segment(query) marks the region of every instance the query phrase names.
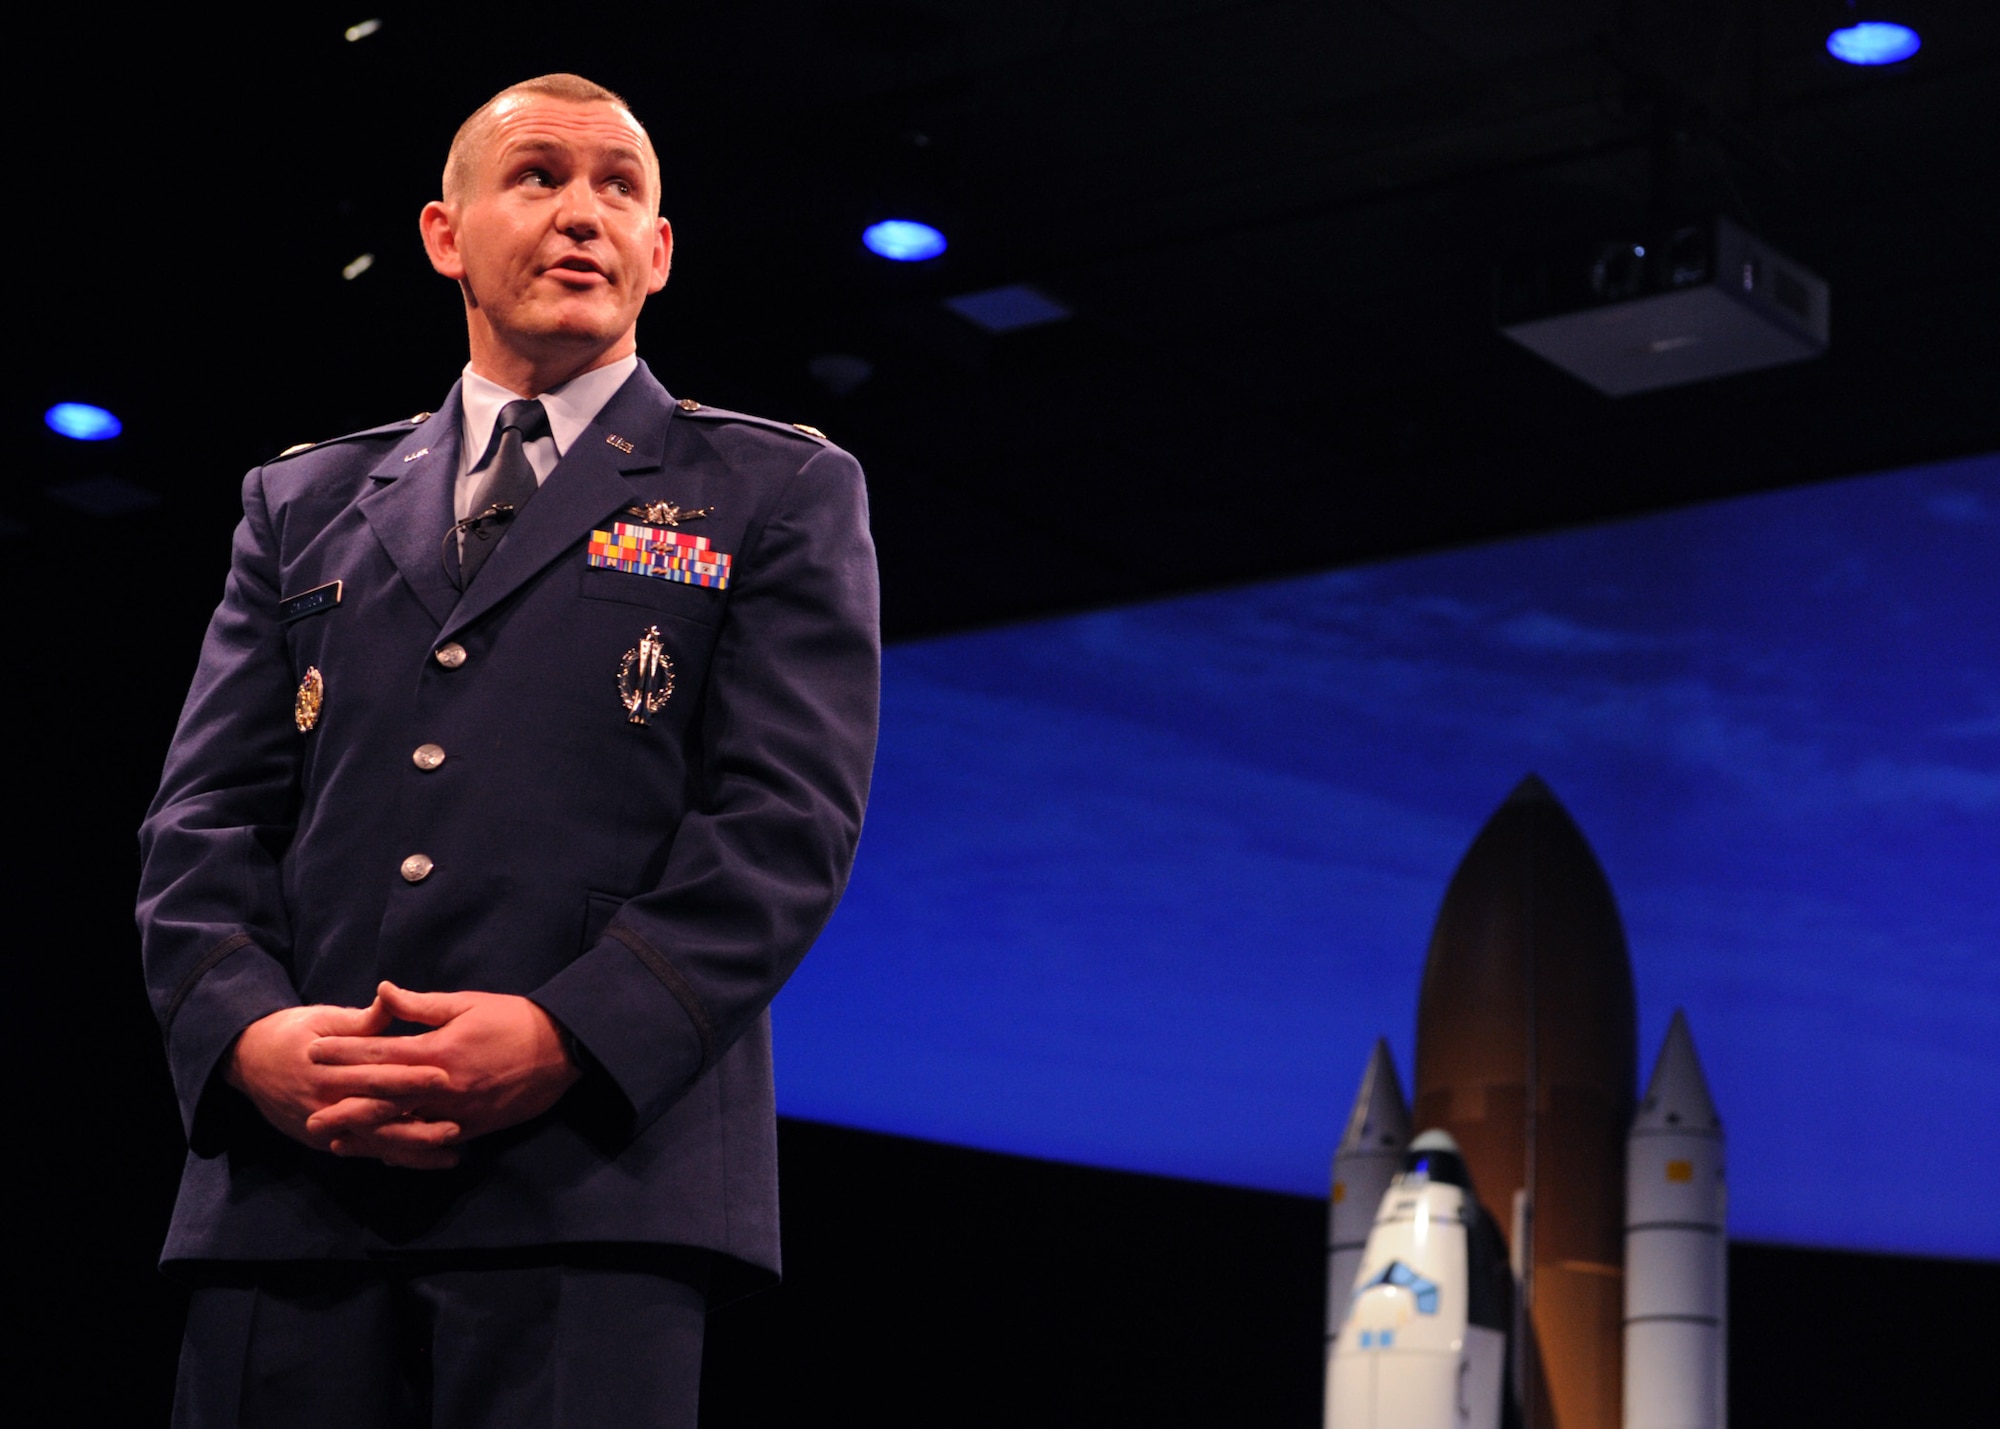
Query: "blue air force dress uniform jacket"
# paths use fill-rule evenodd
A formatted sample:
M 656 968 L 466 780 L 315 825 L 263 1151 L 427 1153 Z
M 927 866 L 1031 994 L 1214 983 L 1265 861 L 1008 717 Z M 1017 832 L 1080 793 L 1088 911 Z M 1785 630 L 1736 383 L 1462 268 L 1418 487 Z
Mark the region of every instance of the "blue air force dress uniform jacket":
M 358 433 L 251 471 L 228 578 L 142 839 L 140 916 L 149 990 L 191 1144 L 163 1262 L 359 1259 L 401 1254 L 615 1243 L 714 1251 L 718 1270 L 777 1271 L 775 1132 L 767 1004 L 820 931 L 844 887 L 860 828 L 875 743 L 879 658 L 876 576 L 859 467 L 817 434 L 674 401 L 641 365 L 570 448 L 463 594 L 445 565 L 458 444 L 458 390 L 436 418 Z M 591 1074 L 543 1118 L 467 1144 L 457 1170 L 415 1173 L 313 1151 L 276 1133 L 218 1077 L 235 1035 L 260 1016 L 298 1003 L 366 1004 L 382 978 L 416 990 L 470 989 L 532 996 L 582 1044 Z M 653 678 L 655 712 L 634 723 L 620 675 L 651 630 L 672 666 Z M 590 561 L 590 541 L 623 523 L 641 546 L 624 568 Z M 663 579 L 672 555 L 710 557 Z

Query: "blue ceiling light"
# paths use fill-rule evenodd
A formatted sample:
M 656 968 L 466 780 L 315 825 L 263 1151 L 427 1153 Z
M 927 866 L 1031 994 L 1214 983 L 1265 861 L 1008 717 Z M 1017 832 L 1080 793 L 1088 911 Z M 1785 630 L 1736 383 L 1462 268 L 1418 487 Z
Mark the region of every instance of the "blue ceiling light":
M 1898 63 L 1916 54 L 1923 42 L 1911 27 L 1892 22 L 1863 21 L 1835 30 L 1826 39 L 1826 49 L 1837 59 L 1850 65 L 1877 66 Z
M 77 402 L 60 402 L 48 409 L 44 416 L 45 424 L 58 434 L 80 441 L 103 441 L 119 436 L 123 424 L 113 413 L 101 407 Z
M 948 247 L 944 235 L 934 227 L 914 220 L 890 219 L 870 225 L 863 233 L 864 246 L 879 256 L 896 262 L 921 262 L 941 255 Z

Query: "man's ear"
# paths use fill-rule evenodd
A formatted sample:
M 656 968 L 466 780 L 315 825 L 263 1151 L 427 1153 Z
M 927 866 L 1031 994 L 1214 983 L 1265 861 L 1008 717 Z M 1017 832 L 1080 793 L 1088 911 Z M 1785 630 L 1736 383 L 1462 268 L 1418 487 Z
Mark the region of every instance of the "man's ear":
M 421 236 L 428 256 L 435 270 L 442 275 L 453 280 L 463 280 L 465 268 L 458 242 L 453 209 L 441 200 L 433 200 L 424 206 L 419 219 Z
M 665 217 L 657 219 L 658 227 L 647 293 L 656 293 L 663 288 L 667 280 L 671 264 L 673 241 L 671 226 Z

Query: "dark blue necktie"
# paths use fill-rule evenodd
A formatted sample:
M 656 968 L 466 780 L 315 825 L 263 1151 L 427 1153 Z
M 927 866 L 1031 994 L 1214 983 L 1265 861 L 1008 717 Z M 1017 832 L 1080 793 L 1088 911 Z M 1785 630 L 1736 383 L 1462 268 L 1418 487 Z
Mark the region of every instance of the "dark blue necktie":
M 474 520 L 467 528 L 460 558 L 462 588 L 468 586 L 519 512 L 540 488 L 524 450 L 525 443 L 551 435 L 545 410 L 539 401 L 523 399 L 508 403 L 501 412 L 481 465 L 490 462 L 485 482 L 473 504 Z M 495 507 L 512 507 L 511 512 L 496 512 Z

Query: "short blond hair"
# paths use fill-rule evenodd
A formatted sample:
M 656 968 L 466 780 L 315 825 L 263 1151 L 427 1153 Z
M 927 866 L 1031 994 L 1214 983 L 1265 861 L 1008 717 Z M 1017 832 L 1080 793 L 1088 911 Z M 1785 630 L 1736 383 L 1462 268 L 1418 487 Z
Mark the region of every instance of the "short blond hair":
M 487 100 L 460 125 L 451 143 L 442 177 L 442 196 L 449 204 L 463 201 L 473 188 L 477 161 L 494 126 L 497 108 L 502 101 L 521 95 L 533 95 L 574 103 L 605 103 L 621 108 L 639 129 L 653 180 L 652 202 L 656 213 L 659 205 L 659 163 L 649 136 L 621 95 L 580 75 L 556 73 L 531 78 L 506 87 Z

